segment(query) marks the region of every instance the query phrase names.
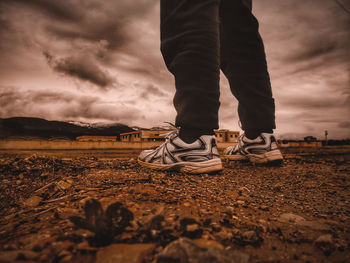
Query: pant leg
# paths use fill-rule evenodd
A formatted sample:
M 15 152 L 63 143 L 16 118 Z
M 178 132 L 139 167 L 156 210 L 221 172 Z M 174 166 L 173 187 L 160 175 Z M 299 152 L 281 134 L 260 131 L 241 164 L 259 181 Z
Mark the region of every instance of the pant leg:
M 251 12 L 251 0 L 222 0 L 220 8 L 221 68 L 228 80 L 232 92 L 239 102 L 238 111 L 243 130 L 267 130 L 275 128 L 275 105 L 272 96 L 271 86 L 267 66 L 263 42 L 258 31 L 258 22 Z
M 164 60 L 170 72 L 174 75 L 176 91 L 173 102 L 177 113 L 175 124 L 181 127 L 197 129 L 218 129 L 219 91 L 219 82 L 220 64 L 219 57 L 220 53 L 219 42 L 219 6 L 220 0 L 161 0 L 161 49 Z

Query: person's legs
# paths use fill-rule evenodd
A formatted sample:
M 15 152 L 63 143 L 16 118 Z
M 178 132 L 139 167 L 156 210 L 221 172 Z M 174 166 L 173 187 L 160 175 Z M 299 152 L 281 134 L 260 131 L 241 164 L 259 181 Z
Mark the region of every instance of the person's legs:
M 235 146 L 229 147 L 224 150 L 224 158 L 235 160 L 249 159 L 253 163 L 281 163 L 283 157 L 277 146 L 277 142 L 273 134 L 273 129 L 275 129 L 275 105 L 272 96 L 271 86 L 267 66 L 263 42 L 258 31 L 258 22 L 251 12 L 252 6 L 252 0 L 222 0 L 220 7 L 220 28 L 221 60 L 221 69 L 229 81 L 230 87 L 232 92 L 239 102 L 238 111 L 244 134 L 239 139 Z
M 139 156 L 138 161 L 140 165 L 153 169 L 164 170 L 178 170 L 189 173 L 203 173 L 214 172 L 222 170 L 222 163 L 217 148 L 216 139 L 213 130 L 218 128 L 219 88 L 219 6 L 220 0 L 161 0 L 161 49 L 166 65 L 175 78 L 176 93 L 174 99 L 174 105 L 177 112 L 175 127 L 180 127 L 180 133 L 176 131 L 168 136 L 165 142 L 155 149 L 142 151 Z
M 230 87 L 232 92 L 239 102 L 238 111 L 243 130 L 247 136 L 253 139 L 263 132 L 271 133 L 275 126 L 275 107 L 272 95 L 263 42 L 258 31 L 258 22 L 251 12 L 252 0 L 221 0 L 220 11 L 221 65 L 221 69 L 229 81 Z
M 213 130 L 218 128 L 219 90 L 219 22 L 219 8 L 220 0 L 161 0 L 161 50 L 168 69 L 174 75 L 175 79 L 176 92 L 173 101 L 177 113 L 175 125 L 181 128 L 179 137 L 188 142 L 193 141 L 201 135 L 206 134 L 214 134 Z

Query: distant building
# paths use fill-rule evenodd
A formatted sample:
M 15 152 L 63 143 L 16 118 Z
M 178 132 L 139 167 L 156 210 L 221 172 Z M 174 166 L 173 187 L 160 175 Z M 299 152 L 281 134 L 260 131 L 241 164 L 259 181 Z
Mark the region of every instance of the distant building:
M 278 144 L 279 147 L 284 147 L 282 148 L 289 147 L 322 147 L 322 142 L 320 141 L 312 141 L 308 142 L 302 141 L 288 141 L 282 140 L 284 141 L 279 141 Z
M 120 140 L 126 142 L 134 142 L 155 141 L 164 141 L 165 139 L 165 134 L 169 133 L 169 130 L 139 130 L 137 131 L 125 133 L 120 134 Z M 219 142 L 230 142 L 234 143 L 237 142 L 239 136 L 239 132 L 237 131 L 223 130 L 215 130 L 215 135 L 218 143 Z
M 120 140 L 124 142 L 137 142 L 156 141 L 162 141 L 166 140 L 164 135 L 170 132 L 169 130 L 138 130 L 136 131 L 125 133 L 121 133 L 120 136 Z
M 316 142 L 317 140 L 317 138 L 312 136 L 306 136 L 305 138 L 304 136 L 304 141 L 307 142 Z
M 225 142 L 229 142 L 236 143 L 238 139 L 240 133 L 238 132 L 240 131 L 232 131 L 224 129 L 220 129 L 222 130 L 215 130 L 215 135 L 218 143 Z
M 113 141 L 117 141 L 117 136 L 80 136 L 76 138 L 77 141 L 90 142 L 102 142 Z

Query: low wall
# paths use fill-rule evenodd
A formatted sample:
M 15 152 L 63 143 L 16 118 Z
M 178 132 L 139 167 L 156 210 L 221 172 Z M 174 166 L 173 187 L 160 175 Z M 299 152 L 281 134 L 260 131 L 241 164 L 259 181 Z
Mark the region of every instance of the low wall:
M 119 141 L 111 142 L 92 142 L 70 141 L 58 141 L 36 140 L 0 140 L 0 149 L 5 150 L 40 150 L 44 149 L 49 150 L 82 150 L 105 149 L 148 149 L 156 147 L 164 142 L 159 141 L 151 142 L 123 142 Z M 218 143 L 218 148 L 222 149 L 232 145 L 232 143 Z

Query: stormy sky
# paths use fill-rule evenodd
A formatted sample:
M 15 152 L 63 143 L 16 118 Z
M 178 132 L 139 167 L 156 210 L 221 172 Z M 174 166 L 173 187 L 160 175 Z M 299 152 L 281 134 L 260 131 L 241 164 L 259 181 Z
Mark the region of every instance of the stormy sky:
M 27 116 L 45 118 L 49 120 L 72 120 L 94 123 L 99 122 L 122 123 L 133 126 L 151 127 L 161 125 L 163 121 L 174 122 L 175 112 L 172 105 L 174 82 L 172 75 L 167 71 L 159 50 L 159 0 L 56 0 L 0 0 L 0 117 Z M 253 2 L 253 11 L 260 23 L 260 31 L 264 41 L 276 105 L 277 134 L 288 138 L 312 135 L 323 138 L 324 130 L 328 130 L 331 138 L 350 138 L 350 12 L 350 0 L 264 0 Z M 238 129 L 237 102 L 230 93 L 227 81 L 222 75 L 221 89 L 220 128 Z

